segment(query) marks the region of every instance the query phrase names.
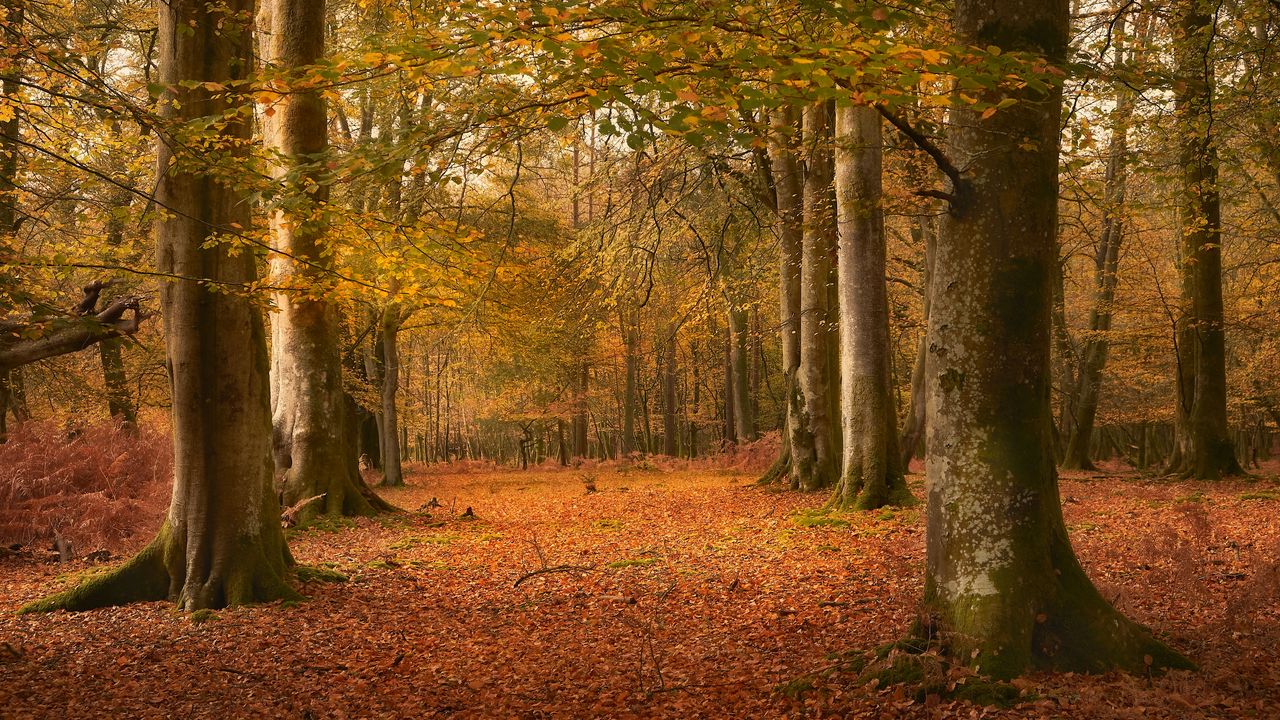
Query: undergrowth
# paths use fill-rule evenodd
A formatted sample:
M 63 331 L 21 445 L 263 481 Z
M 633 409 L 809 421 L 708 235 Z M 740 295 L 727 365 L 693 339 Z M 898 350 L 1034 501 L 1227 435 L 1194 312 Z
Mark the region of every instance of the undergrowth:
M 143 426 L 131 432 L 114 423 L 106 422 L 70 432 L 51 423 L 28 422 L 11 429 L 7 442 L 0 444 L 0 544 L 52 544 L 56 534 L 71 544 L 75 556 L 104 547 L 117 552 L 136 549 L 159 526 L 167 505 L 172 473 L 172 448 L 167 434 Z

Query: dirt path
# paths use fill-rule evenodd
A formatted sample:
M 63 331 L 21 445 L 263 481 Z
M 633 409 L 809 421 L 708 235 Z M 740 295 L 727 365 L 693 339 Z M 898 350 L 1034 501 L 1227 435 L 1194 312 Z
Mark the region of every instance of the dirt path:
M 823 498 L 755 489 L 744 475 L 636 470 L 600 474 L 587 494 L 579 472 L 417 474 L 392 502 L 415 511 L 437 497 L 443 508 L 299 533 L 291 541 L 299 563 L 332 568 L 350 578 L 345 584 L 308 583 L 302 604 L 227 610 L 200 624 L 161 603 L 75 615 L 13 616 L 18 604 L 60 586 L 58 567 L 11 561 L 0 564 L 0 648 L 0 717 L 203 717 L 372 718 L 421 717 L 960 717 L 997 715 L 996 711 L 915 703 L 898 693 L 860 690 L 846 675 L 815 679 L 816 689 L 794 701 L 776 688 L 828 663 L 828 653 L 891 641 L 911 623 L 923 569 L 923 523 L 920 509 L 827 518 L 803 513 Z M 1270 482 L 1209 486 L 1083 478 L 1064 482 L 1068 523 L 1086 566 L 1111 598 L 1203 664 L 1201 673 L 1164 678 L 1034 678 L 1027 684 L 1040 698 L 1002 717 L 1280 717 L 1280 631 L 1275 554 L 1280 546 L 1280 493 Z M 478 519 L 459 517 L 470 506 Z

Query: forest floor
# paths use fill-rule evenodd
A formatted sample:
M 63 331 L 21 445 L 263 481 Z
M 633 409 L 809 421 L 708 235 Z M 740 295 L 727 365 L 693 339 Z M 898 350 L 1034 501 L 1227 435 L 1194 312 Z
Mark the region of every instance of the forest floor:
M 898 688 L 865 688 L 852 672 L 813 673 L 832 665 L 831 653 L 869 649 L 899 637 L 911 623 L 923 580 L 923 520 L 920 508 L 825 517 L 811 513 L 826 496 L 769 491 L 744 474 L 703 469 L 662 472 L 643 464 L 594 472 L 597 492 L 586 492 L 583 471 L 418 472 L 388 498 L 411 513 L 299 531 L 290 542 L 299 563 L 339 570 L 348 582 L 305 584 L 306 602 L 224 610 L 199 623 L 163 602 L 77 614 L 16 616 L 14 609 L 69 582 L 68 567 L 12 558 L 0 562 L 0 716 L 7 718 L 346 718 L 827 717 L 1278 718 L 1280 706 L 1280 483 L 1272 480 L 1203 484 L 1101 474 L 1069 476 L 1061 483 L 1066 519 L 1083 563 L 1108 598 L 1198 662 L 1201 670 L 1153 678 L 1125 676 L 1033 676 L 1021 682 L 1026 702 L 1004 711 L 931 698 L 919 703 Z M 420 511 L 434 497 L 444 506 Z M 459 517 L 470 506 L 478 519 Z

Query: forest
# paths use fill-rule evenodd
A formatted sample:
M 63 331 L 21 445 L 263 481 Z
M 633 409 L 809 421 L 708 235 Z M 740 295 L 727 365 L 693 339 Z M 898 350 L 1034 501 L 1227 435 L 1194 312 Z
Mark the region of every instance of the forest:
M 0 717 L 27 718 L 1280 718 L 1280 33 L 1278 0 L 0 0 Z

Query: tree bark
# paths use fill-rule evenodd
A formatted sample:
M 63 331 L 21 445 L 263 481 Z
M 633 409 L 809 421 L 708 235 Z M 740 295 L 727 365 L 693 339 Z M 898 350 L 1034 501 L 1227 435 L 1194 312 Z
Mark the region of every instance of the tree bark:
M 832 417 L 832 359 L 830 355 L 829 298 L 830 260 L 835 243 L 833 179 L 830 111 L 827 102 L 805 106 L 803 113 L 803 130 L 807 164 L 803 189 L 804 215 L 800 276 L 801 310 L 799 323 L 800 362 L 797 374 L 801 403 L 792 409 L 801 412 L 803 425 L 813 442 L 792 445 L 794 484 L 805 491 L 834 486 L 839 473 L 835 422 Z
M 1034 669 L 1099 672 L 1117 668 L 1131 671 L 1190 666 L 1187 661 L 1154 639 L 1149 631 L 1117 613 L 1089 581 L 1073 552 L 1063 520 L 1053 455 L 1050 352 L 1052 285 L 1057 257 L 1058 154 L 1061 84 L 1049 76 L 1047 92 L 1025 88 L 1012 93 L 1018 103 L 986 118 L 956 102 L 948 133 L 954 165 L 965 169 L 938 242 L 929 326 L 927 567 L 922 628 L 928 637 L 939 641 L 951 661 L 1001 679 Z M 1052 63 L 1061 63 L 1066 55 L 1068 11 L 1066 0 L 966 0 L 955 7 L 956 40 L 965 45 L 1042 54 Z
M 1217 131 L 1214 125 L 1214 76 L 1212 51 L 1216 27 L 1215 8 L 1202 0 L 1181 0 L 1175 5 L 1174 52 L 1179 81 L 1175 86 L 1175 114 L 1182 172 L 1181 242 L 1180 247 L 1182 309 L 1175 328 L 1177 365 L 1176 424 L 1177 443 L 1168 471 L 1196 479 L 1215 479 L 1245 473 L 1238 462 L 1227 421 L 1224 314 L 1222 291 L 1222 233 L 1218 174 Z
M 297 512 L 296 521 L 303 525 L 316 515 L 371 515 L 391 508 L 365 485 L 359 470 L 355 417 L 343 386 L 338 306 L 331 298 L 333 259 L 323 243 L 327 225 L 320 214 L 329 197 L 322 164 L 327 151 L 326 108 L 320 93 L 301 84 L 304 74 L 324 57 L 325 0 L 262 0 L 257 21 L 263 61 L 285 77 L 288 90 L 273 104 L 274 113 L 264 119 L 265 144 L 274 161 L 273 174 L 279 183 L 278 207 L 269 215 L 273 246 L 281 251 L 270 259 L 272 286 L 285 289 L 273 294 L 277 312 L 272 313 L 272 408 L 274 460 L 282 485 L 282 504 L 288 508 L 317 495 L 324 499 L 304 505 Z
M 801 272 L 803 245 L 804 210 L 803 175 L 796 152 L 800 138 L 796 113 L 793 107 L 787 106 L 772 112 L 768 151 L 770 174 L 774 187 L 780 245 L 779 264 L 779 286 L 781 357 L 784 391 L 784 411 L 779 458 L 760 479 L 760 483 L 773 483 L 789 475 L 792 485 L 799 486 L 799 478 L 811 475 L 812 440 L 804 423 L 804 415 L 798 411 L 801 403 L 797 376 L 800 363 Z
M 380 439 L 382 454 L 383 486 L 396 487 L 404 485 L 400 448 L 399 422 L 396 402 L 399 386 L 399 360 L 398 333 L 401 320 L 398 303 L 390 302 L 381 314 L 379 327 L 383 356 L 383 373 L 381 390 L 382 430 Z
M 159 142 L 157 200 L 167 211 L 157 219 L 158 270 L 170 277 L 161 290 L 172 391 L 175 487 L 166 520 L 152 543 L 116 570 L 90 579 L 60 594 L 27 606 L 23 611 L 74 610 L 166 598 L 190 610 L 298 597 L 284 579 L 291 561 L 280 525 L 280 510 L 272 485 L 271 423 L 266 340 L 261 314 L 249 297 L 212 289 L 207 285 L 245 287 L 255 281 L 257 257 L 217 238 L 249 227 L 250 200 L 240 190 L 220 182 L 199 157 L 175 157 L 173 148 L 189 146 L 170 135 Z M 221 86 L 246 80 L 252 68 L 251 28 L 252 6 L 250 0 L 231 0 L 215 6 L 194 0 L 173 0 L 159 4 L 160 82 L 168 89 L 159 104 L 167 130 L 182 137 L 186 122 L 214 115 L 229 117 L 214 138 L 229 152 L 243 157 L 250 130 L 245 113 L 231 113 L 225 94 L 208 91 L 206 83 Z
M 899 461 L 896 414 L 891 390 L 888 298 L 886 284 L 886 247 L 881 199 L 882 145 L 880 116 L 874 108 L 862 106 L 837 109 L 835 121 L 835 165 L 836 209 L 839 238 L 838 263 L 841 416 L 843 437 L 841 475 L 831 502 L 834 507 L 865 510 L 890 505 L 911 505 L 917 501 L 908 489 Z

